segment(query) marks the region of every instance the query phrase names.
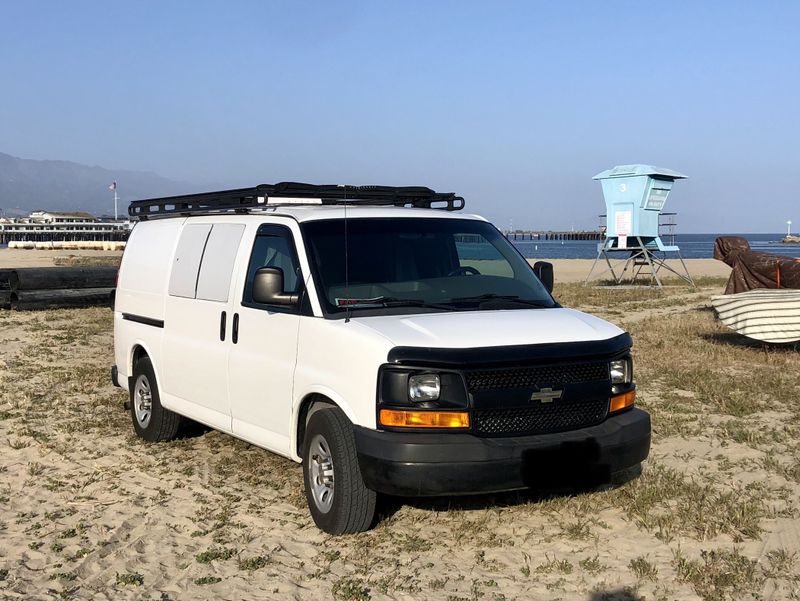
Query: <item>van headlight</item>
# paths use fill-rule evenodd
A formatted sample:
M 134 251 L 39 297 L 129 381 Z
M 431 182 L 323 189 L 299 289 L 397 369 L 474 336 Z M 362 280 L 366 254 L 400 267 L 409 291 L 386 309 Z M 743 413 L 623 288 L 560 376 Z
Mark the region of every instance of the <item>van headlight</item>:
M 426 402 L 435 401 L 439 399 L 441 391 L 441 383 L 439 374 L 428 373 L 418 374 L 409 376 L 408 381 L 408 396 L 411 401 L 416 402 Z
M 394 408 L 435 409 L 445 410 L 464 409 L 470 405 L 463 376 L 459 371 L 447 369 L 418 368 L 392 365 L 385 365 L 380 368 L 378 376 L 377 405 L 383 408 Z
M 632 362 L 630 357 L 626 357 L 624 358 L 610 361 L 609 365 L 610 373 L 611 385 L 628 384 L 632 383 L 633 370 L 632 369 Z

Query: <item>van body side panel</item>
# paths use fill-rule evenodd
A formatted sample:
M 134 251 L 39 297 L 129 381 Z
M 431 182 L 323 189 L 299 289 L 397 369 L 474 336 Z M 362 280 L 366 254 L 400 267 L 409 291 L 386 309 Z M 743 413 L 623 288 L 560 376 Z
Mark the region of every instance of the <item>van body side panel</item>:
M 132 231 L 121 262 L 115 297 L 114 339 L 115 343 L 115 362 L 118 369 L 120 384 L 126 388 L 128 379 L 132 374 L 132 351 L 138 343 L 146 349 L 158 377 L 160 370 L 163 329 L 128 319 L 123 319 L 123 315 L 139 317 L 157 322 L 164 320 L 164 305 L 172 258 L 178 241 L 179 232 L 185 219 L 172 219 L 137 223 Z
M 228 347 L 219 337 L 221 313 L 228 310 L 227 305 L 213 302 L 169 296 L 166 303 L 162 370 L 161 395 L 164 406 L 226 432 L 230 432 L 230 409 L 227 390 L 227 375 L 226 371 Z
M 296 428 L 300 403 L 308 394 L 317 393 L 329 397 L 341 408 L 354 425 L 375 429 L 376 425 L 376 410 L 377 376 L 379 367 L 386 362 L 387 354 L 393 345 L 389 341 L 354 320 L 347 323 L 343 320 L 328 320 L 320 318 L 303 318 L 300 322 L 297 364 L 295 372 L 292 442 L 292 457 L 297 460 L 296 449 Z

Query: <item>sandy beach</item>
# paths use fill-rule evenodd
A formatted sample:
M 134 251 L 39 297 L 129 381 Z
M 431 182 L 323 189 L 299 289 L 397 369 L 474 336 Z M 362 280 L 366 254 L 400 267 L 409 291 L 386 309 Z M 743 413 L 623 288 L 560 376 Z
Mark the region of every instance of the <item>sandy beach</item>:
M 106 263 L 112 263 L 121 257 L 121 252 L 115 251 L 80 250 L 31 250 L 2 248 L 0 252 L 0 269 L 10 268 L 45 267 L 74 263 L 99 261 Z
M 674 285 L 663 290 L 591 288 L 563 282 L 564 273 L 580 280 L 589 263 L 557 262 L 557 300 L 619 324 L 633 334 L 639 404 L 653 415 L 652 451 L 641 472 L 600 489 L 570 488 L 477 497 L 430 500 L 383 499 L 376 528 L 363 534 L 336 538 L 317 531 L 304 504 L 301 466 L 230 437 L 198 427 L 173 443 L 147 444 L 133 435 L 129 414 L 121 408 L 127 393 L 110 385 L 108 371 L 112 361 L 112 313 L 104 308 L 0 313 L 0 532 L 0 599 L 170 599 L 455 600 L 602 599 L 651 600 L 791 599 L 800 594 L 800 382 L 800 357 L 794 348 L 762 347 L 725 330 L 709 308 L 709 297 L 721 291 L 723 280 L 708 280 L 698 290 Z M 692 275 L 714 275 L 699 264 Z
M 121 253 L 109 251 L 64 251 L 5 249 L 0 249 L 0 268 L 27 267 L 41 267 L 50 266 L 60 263 L 77 262 L 95 259 L 106 262 L 113 262 L 114 257 L 121 257 Z M 590 270 L 594 261 L 585 259 L 555 259 L 550 261 L 554 264 L 556 281 L 567 283 L 584 281 Z M 692 277 L 727 277 L 730 271 L 729 267 L 722 262 L 711 259 L 687 259 L 686 263 Z M 676 270 L 680 270 L 680 263 L 675 260 L 671 260 L 667 263 Z M 598 263 L 597 273 L 606 267 Z

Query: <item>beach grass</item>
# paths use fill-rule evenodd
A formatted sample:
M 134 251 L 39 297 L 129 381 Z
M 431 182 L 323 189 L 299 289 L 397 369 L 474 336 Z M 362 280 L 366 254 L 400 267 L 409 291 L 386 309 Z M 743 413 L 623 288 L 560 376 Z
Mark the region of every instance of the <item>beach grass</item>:
M 771 347 L 740 338 L 717 323 L 708 300 L 725 282 L 708 281 L 695 288 L 676 285 L 660 290 L 585 287 L 581 284 L 557 285 L 554 296 L 564 305 L 586 310 L 615 322 L 632 333 L 639 405 L 650 411 L 654 425 L 651 456 L 641 470 L 600 489 L 524 492 L 464 498 L 381 500 L 379 521 L 373 531 L 336 538 L 317 531 L 306 510 L 299 465 L 222 434 L 199 427 L 172 443 L 148 444 L 133 436 L 129 415 L 121 407 L 127 395 L 109 383 L 112 356 L 112 313 L 102 308 L 0 313 L 0 529 L 4 542 L 0 555 L 0 596 L 82 598 L 105 595 L 123 599 L 212 596 L 221 591 L 240 597 L 366 599 L 422 598 L 446 601 L 465 599 L 725 599 L 796 598 L 800 593 L 797 528 L 800 473 L 800 357 L 796 347 Z

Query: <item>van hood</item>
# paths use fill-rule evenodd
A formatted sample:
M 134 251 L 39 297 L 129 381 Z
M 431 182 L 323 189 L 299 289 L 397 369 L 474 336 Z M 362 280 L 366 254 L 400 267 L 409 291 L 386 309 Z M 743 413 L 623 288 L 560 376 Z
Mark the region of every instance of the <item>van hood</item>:
M 451 348 L 470 348 L 605 340 L 622 334 L 623 330 L 601 319 L 575 310 L 562 308 L 434 313 L 403 316 L 374 316 L 358 318 L 353 321 L 383 336 L 396 346 Z

